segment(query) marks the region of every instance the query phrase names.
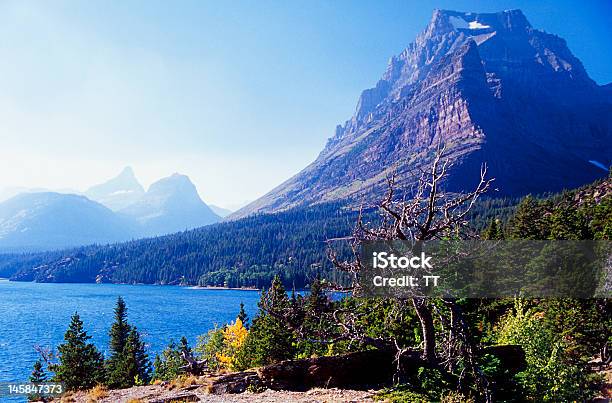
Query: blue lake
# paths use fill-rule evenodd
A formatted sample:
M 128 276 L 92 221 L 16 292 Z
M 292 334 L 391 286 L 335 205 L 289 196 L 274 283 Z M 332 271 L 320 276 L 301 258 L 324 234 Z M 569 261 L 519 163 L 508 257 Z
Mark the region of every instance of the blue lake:
M 0 279 L 0 382 L 9 382 L 27 381 L 33 364 L 39 356 L 33 346 L 54 347 L 61 343 L 72 314 L 78 311 L 86 329 L 99 349 L 106 354 L 108 347 L 108 331 L 113 320 L 113 310 L 118 296 L 122 296 L 127 304 L 129 321 L 138 327 L 143 334 L 148 345 L 150 358 L 154 358 L 155 353 L 161 352 L 171 339 L 178 341 L 182 335 L 187 337 L 191 345 L 195 344 L 198 335 L 204 334 L 215 326 L 235 320 L 241 302 L 245 303 L 245 308 L 251 319 L 257 312 L 258 292 L 246 290 L 222 290 L 196 289 L 174 286 L 93 284 L 47 284 L 11 282 Z

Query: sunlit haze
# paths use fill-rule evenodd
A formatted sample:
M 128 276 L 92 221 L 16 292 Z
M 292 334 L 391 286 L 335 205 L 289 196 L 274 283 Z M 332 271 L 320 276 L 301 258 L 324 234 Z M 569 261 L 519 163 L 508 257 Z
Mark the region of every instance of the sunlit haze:
M 533 25 L 566 38 L 570 49 L 582 60 L 591 77 L 601 84 L 612 81 L 609 19 L 611 6 L 607 2 L 510 1 L 384 2 L 355 2 L 349 1 L 286 3 L 265 1 L 219 2 L 98 2 L 54 1 L 24 2 L 19 0 L 0 3 L 0 183 L 0 188 L 15 187 L 82 190 L 117 175 L 124 166 L 132 166 L 143 186 L 178 171 L 189 176 L 206 202 L 232 209 L 255 199 L 298 172 L 316 158 L 337 125 L 350 117 L 361 90 L 373 86 L 384 70 L 388 57 L 399 52 L 423 29 L 435 7 L 474 11 L 494 11 L 521 7 Z

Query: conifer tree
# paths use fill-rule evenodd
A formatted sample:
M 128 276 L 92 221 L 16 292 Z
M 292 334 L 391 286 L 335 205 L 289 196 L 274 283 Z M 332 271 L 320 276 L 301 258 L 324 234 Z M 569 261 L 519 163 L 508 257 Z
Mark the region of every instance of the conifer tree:
M 237 317 L 241 322 L 244 327 L 248 330 L 249 326 L 249 317 L 245 310 L 243 301 L 240 304 L 240 308 L 239 313 Z
M 106 379 L 108 386 L 115 388 L 127 387 L 125 383 L 129 383 L 125 376 L 124 369 L 126 357 L 124 355 L 127 339 L 130 332 L 130 327 L 127 321 L 127 308 L 125 302 L 122 297 L 118 297 L 115 309 L 114 308 L 115 320 L 111 327 L 109 334 L 110 339 L 109 346 L 111 355 L 106 364 Z
M 258 305 L 270 314 L 274 316 L 282 316 L 282 313 L 289 307 L 290 303 L 287 293 L 279 276 L 277 274 L 273 280 L 270 289 L 266 292 L 262 292 L 262 297 Z
M 149 382 L 151 377 L 151 371 L 150 364 L 146 350 L 145 344 L 141 339 L 140 334 L 135 327 L 132 327 L 127 338 L 123 353 L 123 361 L 120 367 L 125 378 L 124 386 L 127 387 L 139 384 L 145 384 Z
M 318 275 L 312 282 L 310 286 L 310 292 L 305 298 L 303 306 L 303 332 L 312 336 L 309 340 L 302 340 L 300 343 L 301 354 L 308 356 L 323 354 L 328 348 L 327 344 L 314 341 L 312 340 L 326 340 L 333 330 L 332 321 L 330 320 L 331 302 L 325 293 L 324 284 Z
M 187 338 L 184 336 L 182 336 L 180 340 L 179 350 L 182 354 L 183 352 L 189 354 L 193 351 L 192 350 L 190 346 L 189 346 Z
M 33 367 L 33 370 L 29 379 L 31 383 L 42 383 L 47 381 L 47 376 L 43 368 L 42 360 L 38 359 L 35 363 Z
M 288 296 L 279 276 L 275 276 L 269 291 L 262 291 L 259 305 L 260 309 L 259 316 L 254 320 L 237 358 L 237 366 L 243 368 L 265 365 L 287 359 L 293 358 L 295 349 L 295 336 L 283 320 L 291 306 Z
M 501 225 L 498 219 L 494 218 L 491 221 L 488 227 L 483 231 L 482 238 L 486 240 L 499 240 L 504 239 L 503 229 L 502 231 Z
M 541 219 L 542 221 L 543 212 L 539 202 L 533 197 L 529 195 L 522 199 L 517 208 L 513 216 L 508 223 L 509 231 L 509 237 L 512 239 L 546 239 L 545 235 L 543 232 L 544 228 L 540 224 Z
M 103 381 L 103 357 L 93 344 L 88 342 L 91 338 L 83 328 L 83 324 L 77 312 L 72 316 L 70 325 L 64 336 L 65 343 L 58 346 L 58 351 L 59 363 L 50 366 L 50 370 L 55 373 L 54 380 L 65 383 L 67 390 L 83 390 L 91 388 L 95 386 Z
M 156 354 L 155 357 L 153 364 L 153 370 L 152 379 L 162 379 L 162 377 L 158 377 L 162 368 L 163 364 L 162 360 L 159 354 Z
M 169 381 L 176 378 L 181 372 L 181 368 L 184 364 L 184 361 L 181 355 L 181 351 L 185 348 L 189 348 L 186 344 L 187 339 L 183 337 L 181 340 L 181 346 L 178 345 L 172 340 L 167 347 L 163 351 L 161 356 L 157 355 L 155 359 L 154 366 L 153 379 L 160 380 Z M 182 342 L 184 338 L 185 343 Z
M 323 282 L 319 276 L 312 281 L 310 288 L 310 292 L 306 300 L 306 309 L 308 314 L 312 316 L 318 316 L 329 309 L 329 300 L 326 294 L 324 289 Z
M 42 360 L 38 359 L 35 363 L 29 379 L 30 382 L 35 384 L 42 383 L 46 382 L 48 378 L 43 368 Z M 28 401 L 47 401 L 43 395 L 37 393 L 35 394 L 28 395 Z
M 147 383 L 150 379 L 150 365 L 146 352 L 145 343 L 141 340 L 141 336 L 136 327 L 130 325 L 127 320 L 127 307 L 123 298 L 118 297 L 115 309 L 115 321 L 111 327 L 109 334 L 111 355 L 107 362 L 106 369 L 106 381 L 108 385 L 113 388 L 125 388 L 133 386 L 137 383 Z
M 116 306 L 114 310 L 115 320 L 109 333 L 110 339 L 109 346 L 112 354 L 120 355 L 124 348 L 131 328 L 127 322 L 127 307 L 125 302 L 120 295 L 117 299 Z

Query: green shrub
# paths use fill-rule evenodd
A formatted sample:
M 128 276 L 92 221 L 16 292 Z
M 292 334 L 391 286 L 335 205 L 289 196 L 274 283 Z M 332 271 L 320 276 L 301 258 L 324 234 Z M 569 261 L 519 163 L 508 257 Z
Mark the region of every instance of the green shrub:
M 518 344 L 524 349 L 527 363 L 527 369 L 517 375 L 517 379 L 523 389 L 525 399 L 531 401 L 546 402 L 581 401 L 588 398 L 588 376 L 583 366 L 569 360 L 566 351 L 566 346 L 562 338 L 550 328 L 546 326 L 543 313 L 533 309 L 527 309 L 523 301 L 517 299 L 514 310 L 503 318 L 498 333 L 498 343 L 503 344 Z

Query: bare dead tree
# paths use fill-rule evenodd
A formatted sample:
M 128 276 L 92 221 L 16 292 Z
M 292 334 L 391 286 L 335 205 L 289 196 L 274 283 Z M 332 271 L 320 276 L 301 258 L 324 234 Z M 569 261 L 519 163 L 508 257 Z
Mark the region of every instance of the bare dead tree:
M 180 369 L 191 375 L 199 376 L 205 373 L 210 371 L 207 365 L 207 360 L 197 360 L 190 351 L 183 350 L 181 352 L 181 356 L 186 363 L 187 361 L 187 365 L 181 366 Z
M 52 366 L 56 364 L 56 360 L 57 356 L 53 349 L 49 348 L 50 347 L 45 347 L 38 345 L 34 345 L 34 349 L 40 356 L 47 366 Z
M 403 193 L 396 185 L 396 175 L 387 178 L 387 193 L 377 207 L 381 213 L 381 221 L 375 225 L 364 221 L 363 206 L 360 212 L 353 235 L 347 239 L 352 253 L 350 260 L 340 260 L 333 246 L 333 239 L 328 242 L 328 256 L 336 268 L 350 274 L 353 278 L 352 291 L 359 292 L 357 278 L 364 267 L 360 257 L 360 248 L 364 242 L 402 240 L 415 242 L 440 239 L 451 236 L 461 239 L 472 238 L 476 235 L 468 226 L 467 218 L 479 197 L 489 190 L 493 179 L 487 179 L 487 166 L 483 165 L 480 172 L 480 179 L 473 191 L 461 194 L 445 192 L 442 187 L 451 166 L 445 152 L 445 146 L 438 146 L 429 167 L 419 171 L 414 186 Z M 437 363 L 436 348 L 436 337 L 431 302 L 421 297 L 410 298 L 420 324 L 423 344 L 422 349 L 422 358 L 429 363 Z M 450 298 L 443 301 L 448 307 L 451 314 L 448 322 L 447 353 L 453 355 L 457 349 L 462 353 L 471 354 L 465 339 L 458 343 L 457 334 L 465 334 L 465 327 L 459 307 Z M 351 329 L 347 324 L 343 324 L 344 331 L 355 334 L 355 329 Z M 451 364 L 452 360 L 447 358 L 444 362 Z M 462 344 L 462 348 L 455 348 Z

